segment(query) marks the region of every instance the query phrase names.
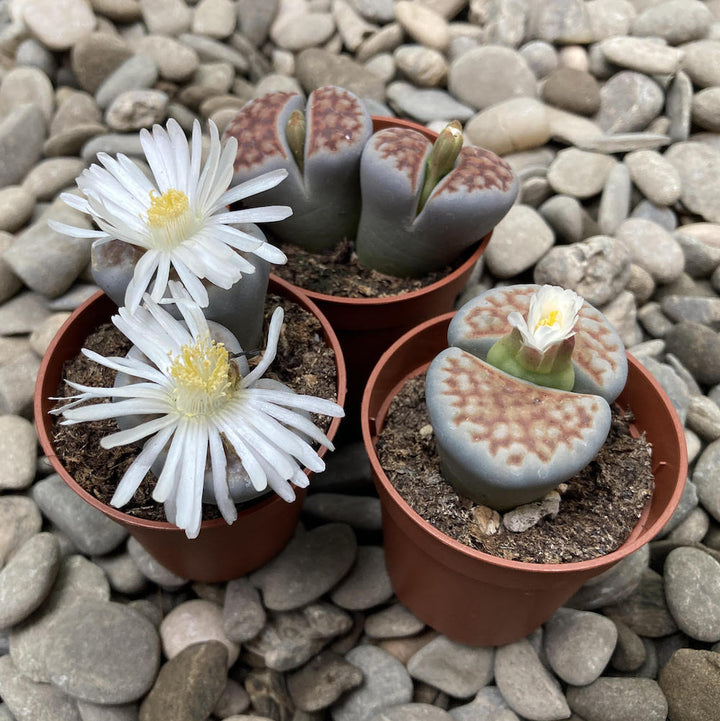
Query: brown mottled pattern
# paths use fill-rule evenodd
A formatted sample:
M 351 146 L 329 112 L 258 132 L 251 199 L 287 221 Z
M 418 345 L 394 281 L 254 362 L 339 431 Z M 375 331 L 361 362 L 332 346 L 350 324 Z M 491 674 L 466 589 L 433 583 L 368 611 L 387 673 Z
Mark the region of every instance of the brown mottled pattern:
M 489 454 L 495 457 L 502 449 L 508 452 L 506 464 L 519 467 L 527 455 L 534 454 L 543 463 L 550 463 L 557 450 L 564 445 L 570 450 L 575 442 L 583 442 L 583 432 L 592 427 L 593 419 L 600 408 L 596 398 L 586 395 L 553 393 L 537 386 L 529 385 L 500 372 L 467 353 L 460 357 L 447 357 L 442 367 L 444 390 L 443 395 L 450 397 L 456 412 L 452 420 L 456 427 L 468 424 L 472 442 L 485 443 Z
M 585 302 L 578 315 L 573 360 L 597 385 L 602 385 L 603 377 L 608 370 L 614 375 L 618 367 L 617 357 L 621 349 L 600 313 Z M 512 330 L 506 318 L 510 312 L 516 311 L 526 316 L 528 311 L 530 298 L 538 288 L 528 286 L 512 290 L 495 292 L 485 298 L 483 303 L 469 311 L 464 321 L 467 338 L 498 337 L 506 334 Z
M 356 99 L 339 88 L 327 87 L 315 91 L 312 96 L 312 113 L 307 113 L 312 126 L 308 128 L 308 136 L 309 144 L 307 152 L 307 157 L 322 151 L 333 153 L 343 147 L 347 147 L 357 143 L 357 139 L 362 130 L 362 123 L 363 111 Z
M 475 147 L 466 147 L 461 150 L 459 160 L 455 168 L 444 179 L 435 193 L 436 196 L 445 193 L 449 194 L 463 191 L 467 193 L 493 188 L 506 192 L 511 188 L 514 176 L 510 167 L 505 161 L 490 151 Z
M 398 171 L 405 173 L 410 181 L 413 193 L 417 187 L 420 172 L 424 167 L 424 159 L 430 142 L 417 132 L 399 128 L 390 128 L 375 136 L 374 141 L 374 147 L 383 160 L 393 159 L 395 167 Z
M 261 164 L 269 157 L 278 155 L 283 158 L 288 157 L 277 129 L 277 119 L 289 99 L 296 94 L 283 92 L 279 92 L 263 96 L 249 103 L 231 123 L 226 131 L 226 136 L 234 136 L 238 142 L 238 148 L 234 168 L 237 171 L 241 169 L 249 169 Z

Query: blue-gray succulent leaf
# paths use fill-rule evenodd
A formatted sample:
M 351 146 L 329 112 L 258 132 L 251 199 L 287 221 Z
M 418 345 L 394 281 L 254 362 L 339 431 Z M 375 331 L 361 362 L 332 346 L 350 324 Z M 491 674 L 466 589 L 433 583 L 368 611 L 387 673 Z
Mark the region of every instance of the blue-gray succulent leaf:
M 415 272 L 412 244 L 414 238 L 413 225 L 424 178 L 425 169 L 432 147 L 430 141 L 419 132 L 406 128 L 393 127 L 375 133 L 366 145 L 362 156 L 360 177 L 362 197 L 362 206 L 359 226 L 356 239 L 356 249 L 358 258 L 363 265 L 390 275 L 403 276 L 421 274 L 426 271 Z
M 392 202 L 373 187 L 392 164 L 412 177 L 418 176 L 415 202 L 421 190 L 426 165 L 409 164 L 406 159 L 407 153 L 400 140 L 403 136 L 399 130 L 394 152 L 380 157 L 369 155 L 375 172 L 361 175 L 363 206 L 358 237 L 358 256 L 361 262 L 382 272 L 400 276 L 419 276 L 450 264 L 467 248 L 477 242 L 499 222 L 515 201 L 518 190 L 517 182 L 508 164 L 491 151 L 471 146 L 462 149 L 453 169 L 435 187 L 420 213 L 416 215 L 417 201 L 413 206 L 405 195 L 400 197 L 399 209 L 394 216 Z
M 432 361 L 426 376 L 426 401 L 437 444 L 444 478 L 461 494 L 480 504 L 499 510 L 505 510 L 540 499 L 560 483 L 572 477 L 590 462 L 605 442 L 611 424 L 611 413 L 608 403 L 602 397 L 541 387 L 506 374 L 460 348 L 447 348 Z
M 273 169 L 284 168 L 288 170 L 288 178 L 274 188 L 248 199 L 254 205 L 290 205 L 294 215 L 273 225 L 273 233 L 282 240 L 315 251 L 331 247 L 344 238 L 355 236 L 359 216 L 359 171 L 362 149 L 372 133 L 372 119 L 360 99 L 348 90 L 334 86 L 325 86 L 312 92 L 305 105 L 301 95 L 281 92 L 261 96 L 244 106 L 225 132 L 239 140 L 233 183 L 239 183 Z M 286 126 L 292 112 L 305 109 L 306 136 L 303 152 L 303 171 L 298 168 L 286 136 Z
M 627 379 L 628 368 L 625 347 L 616 330 L 602 313 L 584 301 L 578 315 L 572 359 L 575 375 L 573 392 L 586 393 L 602 396 L 608 403 L 612 403 L 623 390 Z M 541 287 L 535 284 L 523 284 L 495 288 L 481 293 L 461 307 L 451 321 L 448 332 L 448 345 L 459 347 L 483 360 L 494 343 L 511 332 L 512 327 L 508 321 L 508 315 L 515 311 L 526 317 L 528 312 L 530 299 Z

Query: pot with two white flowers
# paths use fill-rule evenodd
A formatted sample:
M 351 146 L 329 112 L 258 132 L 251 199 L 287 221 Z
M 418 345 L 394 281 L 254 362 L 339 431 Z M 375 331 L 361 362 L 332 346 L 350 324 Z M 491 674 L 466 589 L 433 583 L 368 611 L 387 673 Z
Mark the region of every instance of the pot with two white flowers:
M 177 123 L 140 133 L 153 181 L 130 158 L 103 156 L 77 180 L 81 195 L 65 194 L 66 203 L 91 216 L 98 231 L 55 225 L 63 233 L 93 240 L 93 271 L 98 284 L 105 289 L 75 311 L 56 336 L 44 357 L 36 386 L 35 415 L 41 444 L 56 471 L 81 497 L 122 525 L 165 567 L 186 579 L 217 581 L 239 577 L 264 564 L 284 547 L 294 533 L 310 474 L 324 470 L 323 454 L 330 448 L 344 410 L 345 374 L 342 353 L 331 326 L 313 303 L 280 280 L 268 282 L 269 261 L 280 262 L 285 257 L 266 242 L 256 223 L 284 219 L 291 211 L 285 206 L 228 212 L 227 204 L 284 180 L 282 170 L 228 190 L 236 148 L 232 141 L 222 146 L 212 122 L 209 156 L 202 166 L 199 122 L 194 127 L 190 144 Z M 277 367 L 292 328 L 283 325 L 283 305 L 310 327 L 306 346 L 294 349 L 293 364 L 311 354 L 320 354 L 332 386 L 326 399 L 292 388 L 297 368 L 284 375 Z M 94 487 L 93 472 L 81 487 L 68 469 L 79 459 L 62 455 L 61 428 L 87 429 L 89 441 L 77 445 L 101 469 L 105 452 L 121 449 L 126 452 L 111 498 L 103 501 Z M 116 355 L 83 349 L 90 334 L 104 325 L 104 332 L 129 351 Z M 121 510 L 141 497 L 153 500 L 166 519 L 153 521 Z M 110 379 L 103 384 L 65 378 L 67 366 L 77 355 L 96 377 Z M 203 520 L 203 507 L 216 507 L 213 520 Z M 269 318 L 265 340 L 262 331 L 264 317 Z
M 399 600 L 430 626 L 458 642 L 484 646 L 501 645 L 523 638 L 543 623 L 588 580 L 640 548 L 660 531 L 679 501 L 687 472 L 687 455 L 681 422 L 658 383 L 625 349 L 605 317 L 571 291 L 548 286 L 521 285 L 495 288 L 474 298 L 459 310 L 425 322 L 401 338 L 385 353 L 373 371 L 363 399 L 361 417 L 363 436 L 382 506 L 385 553 L 390 578 Z
M 273 271 L 306 293 L 323 310 L 337 332 L 348 364 L 348 409 L 356 414 L 369 373 L 383 351 L 399 336 L 422 321 L 451 309 L 490 240 L 492 229 L 512 206 L 519 188 L 509 166 L 493 152 L 463 144 L 459 123 L 452 123 L 439 134 L 411 121 L 370 115 L 361 100 L 346 89 L 328 85 L 312 91 L 306 101 L 299 93 L 273 92 L 249 102 L 226 128 L 224 136 L 238 139 L 234 180 L 242 184 L 265 172 L 286 170 L 287 181 L 242 201 L 244 208 L 266 202 L 292 205 L 294 214 L 266 229 L 294 261 Z

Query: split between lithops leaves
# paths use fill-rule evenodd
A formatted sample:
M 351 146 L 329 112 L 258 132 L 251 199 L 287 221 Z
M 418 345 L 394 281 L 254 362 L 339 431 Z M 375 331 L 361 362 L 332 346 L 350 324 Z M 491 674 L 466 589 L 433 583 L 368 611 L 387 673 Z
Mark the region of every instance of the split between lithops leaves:
M 427 371 L 426 399 L 445 478 L 462 494 L 479 503 L 502 511 L 538 499 L 561 482 L 572 477 L 592 460 L 607 439 L 611 420 L 609 404 L 622 389 L 615 391 L 621 380 L 623 387 L 628 373 L 623 345 L 606 319 L 573 292 L 550 286 L 512 286 L 492 290 L 462 307 L 451 324 L 449 334 L 450 347 L 438 355 Z M 604 395 L 570 391 L 577 387 L 572 359 L 573 348 L 602 357 L 599 365 L 584 357 L 581 366 L 586 381 L 592 373 L 596 388 L 604 388 Z M 621 352 L 625 364 L 617 362 Z

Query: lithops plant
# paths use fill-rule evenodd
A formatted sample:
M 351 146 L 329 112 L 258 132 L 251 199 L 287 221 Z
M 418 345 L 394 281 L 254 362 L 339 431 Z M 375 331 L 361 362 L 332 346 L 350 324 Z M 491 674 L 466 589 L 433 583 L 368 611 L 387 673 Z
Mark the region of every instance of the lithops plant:
M 361 152 L 372 132 L 372 121 L 362 102 L 350 91 L 334 86 L 324 86 L 310 93 L 306 104 L 301 94 L 281 92 L 267 94 L 248 103 L 226 128 L 225 136 L 237 139 L 238 148 L 234 166 L 234 183 L 242 183 L 268 171 L 285 169 L 289 176 L 281 185 L 244 201 L 247 207 L 257 204 L 280 203 L 293 207 L 293 216 L 273 226 L 273 233 L 282 240 L 315 252 L 331 247 L 343 239 L 355 237 L 360 211 L 359 169 Z
M 139 137 L 152 175 L 148 178 L 137 164 L 121 153 L 115 159 L 104 153 L 98 154 L 99 164 L 93 164 L 76 179 L 80 194 L 65 193 L 61 196 L 67 204 L 91 216 L 98 229 L 90 230 L 51 222 L 56 230 L 78 238 L 92 239 L 92 270 L 95 281 L 120 306 L 126 305 L 132 312 L 139 306 L 146 289 L 155 302 L 168 297 L 168 282 L 179 280 L 195 302 L 206 310 L 207 318 L 226 324 L 246 347 L 255 347 L 259 342 L 270 263 L 285 263 L 285 254 L 267 242 L 255 223 L 278 221 L 291 215 L 290 207 L 266 207 L 229 211 L 226 206 L 280 184 L 287 174 L 282 169 L 256 177 L 246 183 L 230 188 L 237 142 L 231 139 L 222 145 L 215 124 L 209 122 L 210 140 L 206 162 L 201 164 L 202 144 L 200 122 L 194 121 L 190 143 L 177 122 L 171 119 L 165 128 L 155 124 L 152 131 L 142 130 Z M 246 278 L 255 275 L 254 282 L 245 283 Z
M 537 319 L 548 318 L 555 308 L 543 309 L 547 291 L 537 284 L 524 284 L 491 289 L 478 295 L 459 309 L 450 324 L 448 335 L 448 345 L 461 348 L 484 360 L 488 359 L 488 353 L 501 339 L 519 335 L 511 333 L 518 318 L 525 318 L 531 315 Z M 627 361 L 624 345 L 618 334 L 603 314 L 583 300 L 576 310 L 575 333 L 567 340 L 574 344 L 570 348 L 574 382 L 564 389 L 601 396 L 611 404 L 624 388 L 627 376 Z M 552 294 L 558 301 L 558 314 L 555 318 L 556 324 L 564 319 L 561 313 L 567 301 L 569 291 L 558 290 Z M 533 352 L 526 342 L 519 351 L 527 355 Z M 546 386 L 542 373 L 533 381 Z M 554 330 L 552 324 L 539 326 L 540 334 L 546 328 Z M 553 344 L 552 351 L 557 352 L 560 346 Z M 534 297 L 535 307 L 531 314 L 531 304 Z M 538 322 L 528 318 L 533 326 Z M 550 358 L 546 352 L 544 359 Z
M 496 225 L 512 206 L 518 191 L 518 185 L 508 164 L 490 151 L 472 146 L 464 147 L 459 123 L 452 123 L 442 131 L 434 145 L 415 130 L 404 128 L 389 128 L 373 135 L 362 153 L 361 170 L 362 209 L 356 241 L 357 255 L 362 264 L 389 275 L 404 277 L 420 276 L 452 263 L 464 250 L 480 239 Z
M 448 329 L 450 346 L 433 360 L 426 377 L 426 400 L 437 443 L 444 477 L 463 495 L 480 504 L 502 511 L 537 500 L 585 467 L 599 451 L 608 436 L 611 420 L 610 405 L 625 385 L 627 366 L 623 344 L 605 317 L 572 292 L 557 287 L 524 285 L 499 288 L 484 293 L 461 308 Z M 592 386 L 590 393 L 577 391 Z

